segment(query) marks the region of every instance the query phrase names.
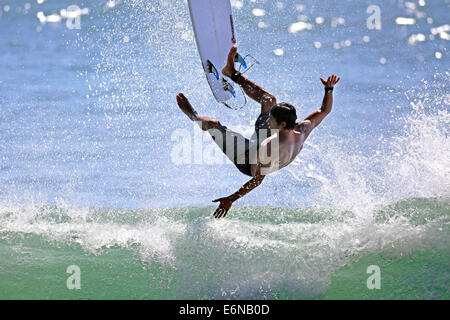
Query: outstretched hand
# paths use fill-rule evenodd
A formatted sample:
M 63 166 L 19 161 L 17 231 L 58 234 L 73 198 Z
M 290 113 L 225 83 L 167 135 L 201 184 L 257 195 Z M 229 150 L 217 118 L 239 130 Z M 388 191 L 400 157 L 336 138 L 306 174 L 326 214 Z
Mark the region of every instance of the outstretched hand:
M 320 78 L 321 81 L 326 88 L 333 88 L 335 84 L 337 84 L 339 82 L 340 78 L 333 74 L 332 76 L 328 77 L 327 81 L 322 78 Z
M 215 210 L 214 214 L 213 214 L 215 218 L 220 218 L 225 217 L 229 209 L 231 208 L 233 201 L 231 200 L 227 197 L 223 198 L 221 198 L 211 201 L 214 202 L 220 202 L 220 203 L 219 207 Z

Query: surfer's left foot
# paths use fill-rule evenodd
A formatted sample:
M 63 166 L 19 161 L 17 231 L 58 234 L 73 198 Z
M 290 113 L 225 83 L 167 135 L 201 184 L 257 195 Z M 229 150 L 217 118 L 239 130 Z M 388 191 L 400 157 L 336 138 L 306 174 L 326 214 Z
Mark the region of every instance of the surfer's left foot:
M 237 50 L 237 46 L 232 46 L 230 50 L 228 55 L 227 62 L 226 66 L 222 69 L 222 74 L 228 77 L 232 77 L 230 76 L 235 72 L 234 61 L 235 56 L 236 58 Z

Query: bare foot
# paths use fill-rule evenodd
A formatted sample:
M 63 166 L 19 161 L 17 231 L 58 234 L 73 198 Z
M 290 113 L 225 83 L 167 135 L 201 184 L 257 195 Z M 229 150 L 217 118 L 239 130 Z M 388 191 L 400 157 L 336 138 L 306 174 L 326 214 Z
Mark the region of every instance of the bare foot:
M 197 118 L 197 113 L 193 108 L 186 97 L 182 94 L 184 93 L 179 93 L 176 98 L 177 98 L 177 103 L 180 109 L 193 121 L 199 120 Z
M 197 112 L 195 111 L 191 105 L 186 97 L 181 93 L 180 92 L 177 96 L 177 103 L 180 108 L 192 121 L 196 121 L 200 128 L 205 131 L 206 130 L 217 127 L 221 125 L 219 121 L 208 117 L 202 116 L 198 116 Z
M 227 59 L 227 63 L 226 65 L 222 70 L 223 75 L 228 76 L 226 77 L 231 77 L 231 76 L 235 71 L 234 63 L 234 59 L 237 53 L 237 46 L 232 46 L 229 52 Z

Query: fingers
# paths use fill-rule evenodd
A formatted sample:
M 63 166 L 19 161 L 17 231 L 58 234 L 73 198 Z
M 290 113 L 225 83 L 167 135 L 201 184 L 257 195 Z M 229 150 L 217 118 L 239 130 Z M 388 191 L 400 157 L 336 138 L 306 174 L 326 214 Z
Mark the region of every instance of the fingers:
M 331 78 L 332 83 L 335 84 L 340 80 L 340 78 L 333 74 L 330 78 Z
M 217 218 L 224 218 L 226 216 L 227 212 L 227 210 L 223 209 L 221 209 L 221 211 L 220 215 L 217 216 Z
M 228 211 L 228 210 L 221 206 L 219 206 L 216 210 L 213 215 L 214 215 L 214 217 L 218 219 L 221 218 L 225 217 Z
M 326 81 L 322 78 L 320 78 L 321 82 L 325 85 L 333 85 L 339 82 L 340 78 L 341 77 L 336 77 L 338 76 L 334 74 L 330 76 L 329 76 Z
M 228 211 L 221 207 L 219 207 L 214 213 L 214 217 L 218 219 L 219 218 L 225 217 L 225 216 L 227 212 Z
M 335 75 L 333 75 L 332 81 L 333 85 L 338 83 L 340 79 L 340 78 Z

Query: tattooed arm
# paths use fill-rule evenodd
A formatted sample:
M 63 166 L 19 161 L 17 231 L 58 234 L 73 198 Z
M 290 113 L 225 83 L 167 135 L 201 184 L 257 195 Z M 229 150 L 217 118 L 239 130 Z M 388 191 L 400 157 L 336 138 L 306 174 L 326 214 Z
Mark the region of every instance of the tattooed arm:
M 245 195 L 261 184 L 265 176 L 261 175 L 256 175 L 235 193 L 227 197 L 214 200 L 212 202 L 220 202 L 219 206 L 214 213 L 214 218 L 220 218 L 225 217 L 233 202 L 237 200 Z
M 240 85 L 246 94 L 251 98 L 261 104 L 261 112 L 266 112 L 270 110 L 276 103 L 276 97 L 266 91 L 261 87 L 255 83 L 251 81 L 242 75 L 237 78 L 236 83 Z
M 234 80 L 237 84 L 241 86 L 245 93 L 251 98 L 261 104 L 261 112 L 265 112 L 269 111 L 276 103 L 276 97 L 265 90 L 261 87 L 255 83 L 251 81 L 242 75 L 238 75 Z M 227 62 L 226 66 L 222 69 L 222 73 L 226 76 L 233 79 L 232 75 L 236 72 L 234 65 L 234 58 L 237 53 L 237 47 L 233 46 L 230 50 L 227 58 Z

